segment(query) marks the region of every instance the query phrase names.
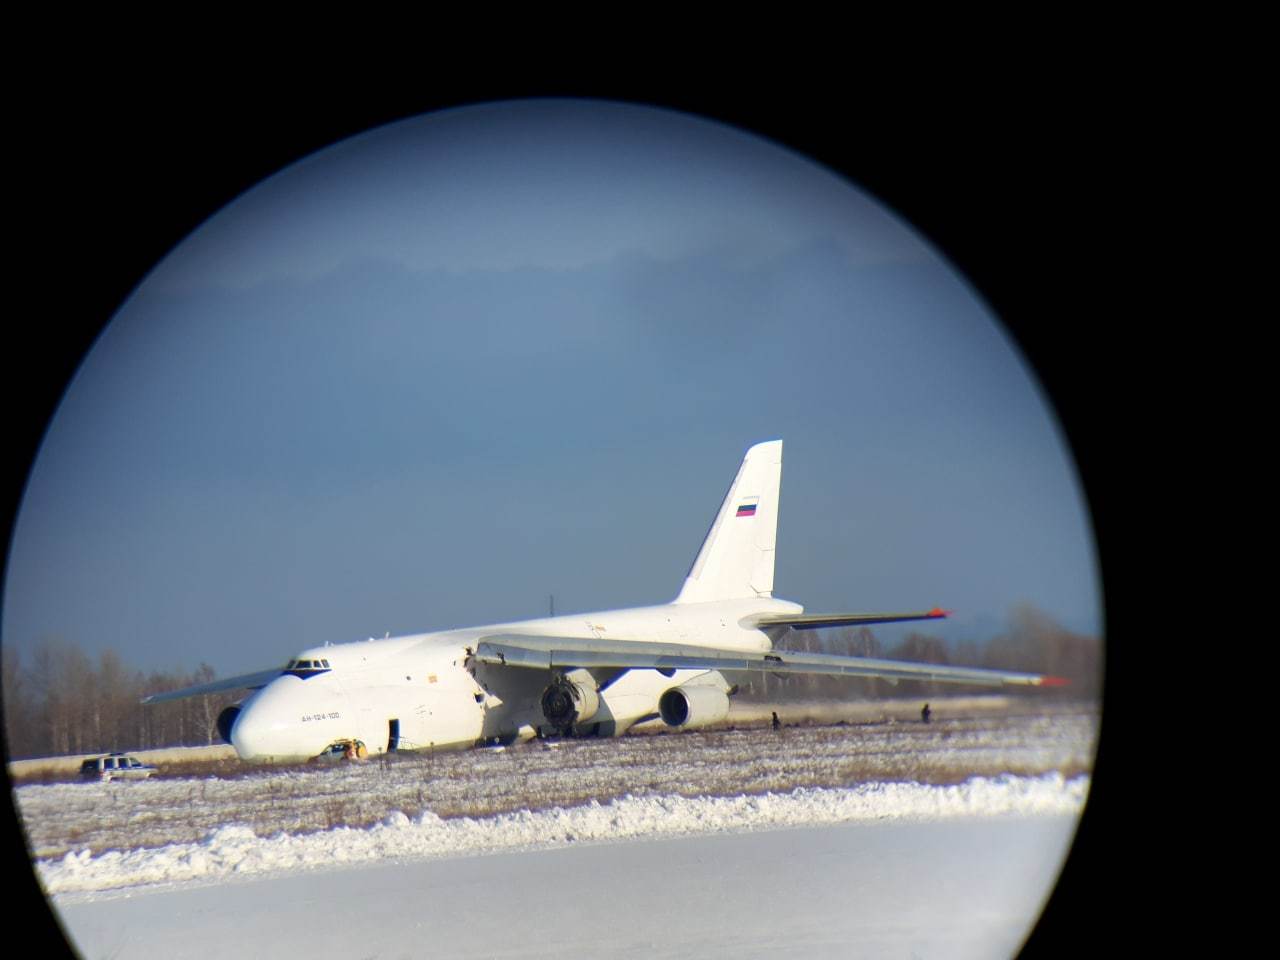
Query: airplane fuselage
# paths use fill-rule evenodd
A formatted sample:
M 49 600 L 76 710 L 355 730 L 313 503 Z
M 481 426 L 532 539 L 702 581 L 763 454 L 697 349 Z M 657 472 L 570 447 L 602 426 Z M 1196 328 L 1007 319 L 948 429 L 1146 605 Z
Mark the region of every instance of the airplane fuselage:
M 588 640 L 660 642 L 755 653 L 772 649 L 767 634 L 741 622 L 761 613 L 800 614 L 801 606 L 780 599 L 760 598 L 665 605 L 571 615 L 311 648 L 298 654 L 293 663 L 324 664 L 323 668 L 286 671 L 245 700 L 230 729 L 230 739 L 241 759 L 282 761 L 312 758 L 336 742 L 361 740 L 369 752 L 454 748 L 534 737 L 546 724 L 541 700 L 552 678 L 547 671 L 513 671 L 475 662 L 471 655 L 481 638 L 508 633 Z M 599 702 L 582 732 L 619 736 L 638 721 L 657 715 L 659 698 L 672 687 L 688 685 L 706 692 L 708 702 L 721 700 L 729 685 L 717 671 L 632 669 L 606 681 L 596 691 Z

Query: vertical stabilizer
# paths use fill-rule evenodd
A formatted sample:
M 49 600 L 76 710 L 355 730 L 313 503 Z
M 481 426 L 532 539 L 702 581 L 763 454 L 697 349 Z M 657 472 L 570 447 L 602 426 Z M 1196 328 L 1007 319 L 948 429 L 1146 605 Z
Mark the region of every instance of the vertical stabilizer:
M 782 439 L 755 444 L 748 450 L 675 601 L 681 603 L 764 597 L 772 596 L 782 454 Z

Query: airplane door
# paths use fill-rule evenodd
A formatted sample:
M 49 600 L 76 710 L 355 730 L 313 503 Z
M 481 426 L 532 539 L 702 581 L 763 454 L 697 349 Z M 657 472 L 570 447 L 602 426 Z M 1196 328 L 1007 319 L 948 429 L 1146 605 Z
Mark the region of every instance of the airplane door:
M 399 719 L 389 719 L 389 734 L 387 752 L 397 751 L 400 737 L 400 724 Z

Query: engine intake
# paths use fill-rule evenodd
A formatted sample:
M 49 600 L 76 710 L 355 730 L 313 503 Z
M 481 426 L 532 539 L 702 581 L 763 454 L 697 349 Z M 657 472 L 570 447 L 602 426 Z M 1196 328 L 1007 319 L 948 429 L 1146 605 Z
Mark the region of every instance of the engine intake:
M 659 699 L 659 713 L 663 722 L 669 726 L 679 728 L 693 728 L 717 723 L 727 718 L 729 710 L 729 699 L 727 693 L 714 686 L 677 686 L 666 691 Z
M 226 708 L 220 712 L 216 721 L 216 728 L 219 735 L 223 741 L 229 744 L 231 743 L 231 732 L 235 722 L 241 709 L 240 705 L 234 705 Z
M 544 691 L 541 698 L 541 709 L 549 724 L 561 733 L 571 730 L 573 726 L 590 720 L 599 709 L 600 701 L 598 689 L 593 678 L 584 670 L 581 677 L 557 676 Z

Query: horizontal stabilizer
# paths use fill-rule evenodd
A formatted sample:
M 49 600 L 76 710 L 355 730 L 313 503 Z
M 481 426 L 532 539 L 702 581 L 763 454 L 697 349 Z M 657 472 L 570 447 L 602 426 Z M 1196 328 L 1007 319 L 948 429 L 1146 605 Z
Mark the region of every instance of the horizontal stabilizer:
M 188 687 L 173 691 L 152 694 L 141 699 L 141 704 L 151 704 L 170 701 L 222 691 L 238 689 L 259 689 L 281 674 L 281 668 L 277 667 L 272 669 L 244 675 L 216 680 L 203 684 Z
M 771 627 L 789 627 L 800 630 L 841 626 L 878 624 L 946 618 L 950 612 L 936 607 L 928 611 L 903 613 L 831 614 L 761 614 L 750 617 L 741 622 L 745 626 L 760 629 Z

